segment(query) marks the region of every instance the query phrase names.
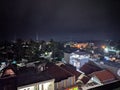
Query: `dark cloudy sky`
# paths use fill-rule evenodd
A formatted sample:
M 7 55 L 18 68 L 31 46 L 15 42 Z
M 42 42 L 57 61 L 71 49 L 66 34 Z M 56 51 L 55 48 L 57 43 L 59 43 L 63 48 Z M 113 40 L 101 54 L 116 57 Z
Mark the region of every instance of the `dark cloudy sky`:
M 48 39 L 52 38 L 58 40 L 68 40 L 72 39 L 73 40 L 83 40 L 104 39 L 119 39 L 120 33 L 119 35 L 120 25 L 120 0 L 1 0 L 0 3 L 0 25 L 1 23 L 0 32 L 0 39 L 12 39 L 17 38 L 30 39 L 30 38 L 35 39 L 36 32 L 39 36 L 39 39 Z

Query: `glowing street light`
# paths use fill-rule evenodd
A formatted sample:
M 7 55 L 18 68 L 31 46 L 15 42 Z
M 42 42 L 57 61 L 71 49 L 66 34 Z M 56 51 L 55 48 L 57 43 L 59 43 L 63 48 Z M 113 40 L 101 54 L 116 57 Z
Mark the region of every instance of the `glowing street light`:
M 104 52 L 108 53 L 109 51 L 110 50 L 106 47 L 104 50 Z
M 102 49 L 105 49 L 107 47 L 104 45 L 103 44 Z

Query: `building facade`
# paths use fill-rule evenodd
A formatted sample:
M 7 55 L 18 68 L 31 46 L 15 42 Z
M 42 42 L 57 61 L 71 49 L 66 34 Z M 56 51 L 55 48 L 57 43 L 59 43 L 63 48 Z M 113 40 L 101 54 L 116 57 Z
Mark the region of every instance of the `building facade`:
M 78 69 L 83 66 L 83 65 L 89 61 L 90 55 L 85 52 L 79 51 L 79 50 L 70 54 L 70 59 L 69 64 L 70 64 L 76 67 L 76 69 Z
M 31 84 L 17 87 L 17 90 L 54 90 L 54 79 L 52 79 L 50 80 L 44 81 Z

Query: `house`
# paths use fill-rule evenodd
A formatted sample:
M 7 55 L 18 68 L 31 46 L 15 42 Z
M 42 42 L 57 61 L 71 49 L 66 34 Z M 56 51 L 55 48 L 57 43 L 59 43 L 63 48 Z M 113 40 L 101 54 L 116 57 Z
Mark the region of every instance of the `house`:
M 93 74 L 88 75 L 91 77 L 89 81 L 84 85 L 82 87 L 83 90 L 86 90 L 97 87 L 108 84 L 112 83 L 117 81 L 116 78 L 110 71 L 106 70 L 100 70 L 102 71 L 98 71 L 91 73 Z
M 79 48 L 79 49 L 82 48 L 86 48 L 88 45 L 88 43 L 75 43 L 75 45 L 74 43 L 72 47 Z
M 75 84 L 75 76 L 71 73 L 58 66 L 53 63 L 47 63 L 46 66 L 46 70 L 44 72 L 48 73 L 48 75 L 52 76 L 55 80 L 55 90 L 64 90 L 66 88 L 71 86 Z
M 18 75 L 17 80 L 17 90 L 54 90 L 54 79 L 50 77 L 50 76 L 46 74 L 41 72 L 42 73 L 36 73 L 38 74 L 32 73 L 31 74 L 29 73 Z
M 101 71 L 102 69 L 96 65 L 91 62 L 87 62 L 89 63 L 85 63 L 80 69 L 80 71 L 84 73 L 86 75 L 88 75 L 96 71 Z
M 81 71 L 86 75 L 88 76 L 86 78 L 86 76 L 81 79 L 80 80 L 82 83 L 82 89 L 85 90 L 97 87 L 103 85 L 107 83 L 109 83 L 113 81 L 116 81 L 116 77 L 109 71 L 108 70 L 104 70 L 99 67 L 95 64 L 91 62 L 89 62 L 85 64 L 80 68 L 80 72 Z
M 74 75 L 75 75 L 75 81 L 77 81 L 79 77 L 80 77 L 82 73 L 79 72 L 73 69 L 74 68 L 66 64 L 62 64 L 60 67 Z
M 78 50 L 70 54 L 70 58 L 69 63 L 70 64 L 74 66 L 78 69 L 83 66 L 83 65 L 89 61 L 90 55 L 90 54 L 85 52 L 85 51 Z
M 92 74 L 89 75 L 92 76 L 93 80 L 94 78 L 97 79 L 98 79 L 98 83 L 102 84 L 106 84 L 110 83 L 114 81 L 116 81 L 116 79 L 115 75 L 108 70 L 100 70 L 102 71 L 97 71 L 92 73 Z
M 55 82 L 54 78 L 53 78 L 49 75 L 44 72 L 40 71 L 39 73 L 37 69 L 36 71 L 36 67 L 19 67 L 16 71 L 16 73 L 13 67 L 7 66 L 9 67 L 6 67 L 3 71 L 2 76 L 0 78 L 0 90 L 54 90 L 54 80 Z
M 1 72 L 0 81 L 0 90 L 17 90 L 16 85 L 16 71 L 13 65 L 8 65 L 8 66 L 4 68 Z
M 51 77 L 51 76 L 44 72 L 40 70 L 41 71 L 38 70 L 40 67 L 39 68 L 35 67 L 30 66 L 32 67 L 25 67 L 19 68 L 17 78 L 17 90 L 54 90 L 54 78 Z

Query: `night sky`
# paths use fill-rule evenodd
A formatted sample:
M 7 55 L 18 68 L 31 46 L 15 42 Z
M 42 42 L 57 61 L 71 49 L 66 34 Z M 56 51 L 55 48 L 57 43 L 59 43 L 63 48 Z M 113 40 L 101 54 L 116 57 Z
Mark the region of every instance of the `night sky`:
M 119 34 L 120 26 L 120 0 L 1 0 L 0 3 L 0 25 L 1 23 L 0 30 L 0 39 L 3 40 L 5 39 L 10 40 L 17 38 L 28 39 L 35 39 L 36 33 L 39 37 L 39 40 L 44 39 L 44 40 L 48 40 L 52 38 L 56 40 L 94 40 L 115 39 L 119 39 L 120 33 Z

